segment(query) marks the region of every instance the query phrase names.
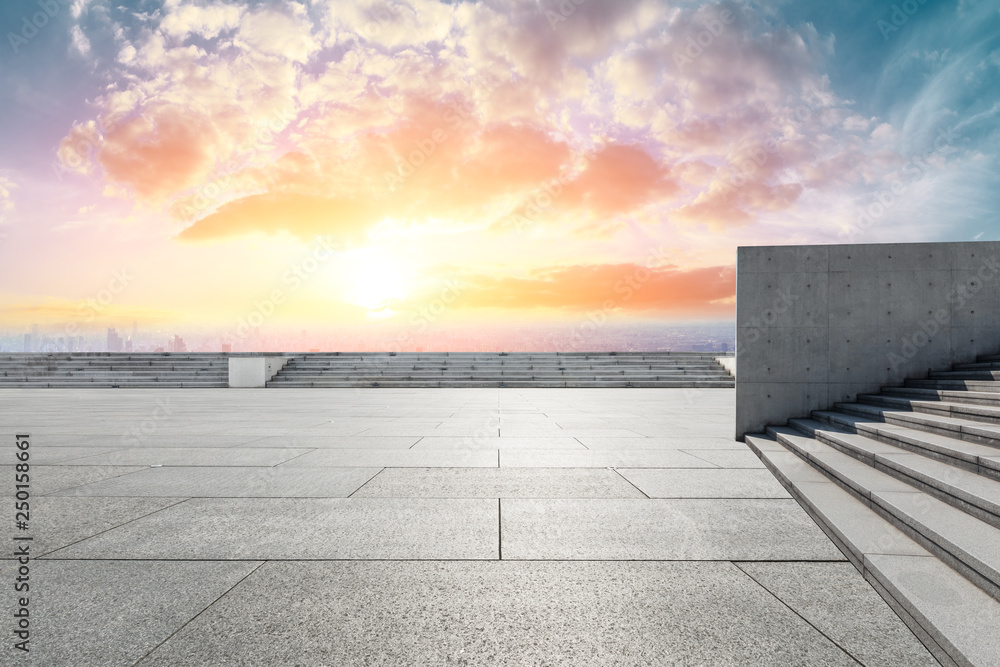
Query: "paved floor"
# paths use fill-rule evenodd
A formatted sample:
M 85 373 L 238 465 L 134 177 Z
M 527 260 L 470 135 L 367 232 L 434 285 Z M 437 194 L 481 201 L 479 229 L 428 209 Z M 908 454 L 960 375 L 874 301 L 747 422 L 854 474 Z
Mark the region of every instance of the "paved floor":
M 908 630 L 743 444 L 732 440 L 734 391 L 725 389 L 5 390 L 0 393 L 2 501 L 0 584 L 2 664 L 97 665 L 903 665 L 936 664 Z M 16 607 L 13 535 L 31 535 L 30 661 L 10 647 Z M 14 433 L 30 433 L 30 529 L 14 529 Z

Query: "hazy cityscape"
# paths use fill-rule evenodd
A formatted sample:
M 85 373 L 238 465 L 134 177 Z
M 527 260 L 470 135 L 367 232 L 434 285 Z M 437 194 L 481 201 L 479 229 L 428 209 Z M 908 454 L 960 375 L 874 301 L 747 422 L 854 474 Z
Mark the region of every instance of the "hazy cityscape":
M 732 322 L 673 323 L 663 322 L 599 322 L 585 319 L 573 323 L 499 326 L 457 326 L 418 333 L 403 327 L 396 329 L 384 326 L 348 327 L 317 331 L 249 328 L 242 337 L 217 330 L 170 330 L 162 328 L 144 329 L 134 322 L 128 327 L 110 327 L 105 330 L 84 332 L 34 325 L 26 330 L 0 331 L 0 353 L 134 352 L 248 352 L 271 351 L 303 352 L 334 351 L 416 352 L 431 351 L 505 352 L 640 351 L 713 351 L 728 353 L 735 349 L 735 328 Z

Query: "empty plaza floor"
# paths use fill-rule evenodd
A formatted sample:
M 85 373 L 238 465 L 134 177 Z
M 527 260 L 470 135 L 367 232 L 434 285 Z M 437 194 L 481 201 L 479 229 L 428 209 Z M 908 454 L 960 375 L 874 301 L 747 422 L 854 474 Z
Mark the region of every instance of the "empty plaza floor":
M 920 643 L 743 443 L 733 441 L 733 389 L 142 389 L 0 390 L 0 482 L 3 558 L 0 562 L 1 665 L 311 665 L 937 665 Z M 30 522 L 19 531 L 15 514 L 16 434 L 29 434 Z M 14 650 L 16 613 L 28 595 L 30 653 Z M 14 592 L 20 570 L 15 545 L 30 544 L 30 593 Z

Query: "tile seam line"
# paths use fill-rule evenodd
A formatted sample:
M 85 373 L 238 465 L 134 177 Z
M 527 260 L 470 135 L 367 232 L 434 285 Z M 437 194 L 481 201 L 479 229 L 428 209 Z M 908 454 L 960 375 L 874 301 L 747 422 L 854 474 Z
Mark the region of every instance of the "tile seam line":
M 732 565 L 744 575 L 776 600 L 793 614 L 830 642 L 858 664 L 864 667 L 864 663 L 861 661 L 843 646 L 817 627 L 816 625 L 792 607 L 786 602 L 743 568 L 735 561 L 731 561 Z
M 619 471 L 617 467 L 609 467 L 616 475 L 638 491 L 640 493 L 647 499 L 652 499 L 649 495 L 630 480 L 626 477 Z
M 146 557 L 140 558 L 81 557 L 67 558 L 57 558 L 39 557 L 46 562 L 259 562 L 347 563 L 352 562 L 448 562 L 474 563 L 501 562 L 497 559 L 490 557 L 443 558 L 439 557 L 415 558 L 328 558 L 283 558 L 275 557 L 259 558 L 249 557 L 227 558 L 193 558 L 189 557 L 159 558 Z M 726 558 L 710 559 L 648 559 L 626 558 L 580 558 L 576 559 L 558 558 L 523 558 L 505 558 L 502 562 L 541 563 L 721 563 L 725 564 L 746 563 L 813 563 L 853 565 L 846 558 L 837 560 L 829 559 L 807 559 L 745 560 L 735 561 Z
M 173 503 L 171 503 L 163 507 L 111 527 L 65 545 L 60 546 L 50 551 L 43 553 L 39 558 L 44 558 L 59 551 L 76 545 L 88 540 L 99 536 L 116 529 L 127 525 L 131 523 L 177 506 L 186 502 L 192 498 L 184 497 Z
M 502 544 L 502 498 L 498 497 L 498 560 L 503 561 Z
M 299 458 L 308 454 L 312 453 L 319 448 L 312 448 L 305 451 L 299 454 L 285 460 L 275 463 L 270 466 L 245 466 L 248 467 L 263 467 L 276 468 Z M 219 466 L 222 467 L 230 467 L 228 466 Z M 289 448 L 292 449 L 299 449 L 297 448 Z
M 141 472 L 149 468 L 144 466 L 136 466 L 137 469 L 123 472 L 113 476 L 92 482 L 87 482 L 66 487 L 51 492 L 35 494 L 38 497 L 65 497 L 58 495 L 68 491 L 81 488 L 109 480 L 112 480 Z
M 378 470 L 378 471 L 362 484 L 348 495 L 346 498 L 351 499 L 356 493 L 362 489 L 385 470 L 384 466 Z
M 138 660 L 133 663 L 133 667 L 137 667 L 161 647 L 216 604 L 220 600 L 227 595 L 244 581 L 258 570 L 269 561 L 267 560 L 262 560 L 238 581 L 213 600 L 200 611 L 184 623 L 168 636 L 151 649 Z

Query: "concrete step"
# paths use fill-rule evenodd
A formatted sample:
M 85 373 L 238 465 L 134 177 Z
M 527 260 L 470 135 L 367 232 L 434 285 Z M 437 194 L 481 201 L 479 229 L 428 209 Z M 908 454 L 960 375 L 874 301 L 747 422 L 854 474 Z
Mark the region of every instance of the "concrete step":
M 933 371 L 928 374 L 928 379 L 992 381 L 1000 380 L 1000 370 L 950 370 L 948 371 Z
M 667 368 L 649 368 L 630 369 L 615 367 L 570 368 L 554 367 L 481 367 L 461 366 L 429 368 L 425 367 L 416 368 L 401 366 L 397 367 L 377 366 L 355 366 L 340 368 L 312 367 L 293 366 L 281 369 L 286 373 L 335 375 L 360 374 L 399 374 L 403 373 L 414 374 L 440 375 L 470 373 L 564 375 L 576 374 L 627 375 L 653 375 L 660 374 L 693 375 L 702 374 L 711 375 L 720 373 L 718 368 L 683 369 Z
M 1000 600 L 1000 550 L 995 548 L 1000 542 L 1000 526 L 983 521 L 955 506 L 928 494 L 918 492 L 912 486 L 825 443 L 787 427 L 771 427 L 767 433 L 881 515 L 905 533 L 981 587 L 989 594 Z
M 348 371 L 369 368 L 385 368 L 418 371 L 444 371 L 452 369 L 491 370 L 533 370 L 556 371 L 611 371 L 633 373 L 662 370 L 691 371 L 711 371 L 719 368 L 719 364 L 549 364 L 384 364 L 380 363 L 364 364 L 347 363 L 341 364 L 302 364 L 289 362 L 287 366 L 291 369 L 298 370 Z
M 746 442 L 768 468 L 914 632 L 943 665 L 994 665 L 1000 650 L 1000 635 L 996 631 L 996 619 L 1000 617 L 1000 603 L 984 589 L 945 563 L 937 554 L 913 539 L 913 528 L 896 520 L 890 522 L 880 501 L 893 508 L 893 518 L 913 510 L 897 502 L 898 495 L 875 496 L 875 505 L 847 491 L 773 438 L 762 436 L 746 436 Z M 996 570 L 990 545 L 986 545 L 987 553 L 980 555 L 984 540 L 967 539 L 960 531 L 954 530 L 939 538 L 988 570 Z M 934 517 L 923 527 L 933 531 L 941 517 Z
M 954 364 L 952 370 L 956 371 L 977 370 L 1000 370 L 1000 360 L 996 361 L 986 361 L 980 360 L 976 362 Z
M 978 473 L 995 477 L 1000 473 L 1000 448 L 988 445 L 963 441 L 955 438 L 901 426 L 888 424 L 838 412 L 818 411 L 814 414 L 816 420 L 790 420 L 789 424 L 799 428 L 814 429 L 818 426 L 830 426 L 838 430 L 859 434 L 884 443 Z
M 994 424 L 1000 423 L 1000 408 L 987 405 L 944 401 L 928 401 L 910 398 L 882 395 L 859 395 L 857 399 L 859 403 L 884 407 L 896 410 L 919 412 Z
M 939 401 L 955 403 L 965 403 L 981 405 L 990 405 L 1000 407 L 1000 395 L 994 392 L 951 389 L 922 388 L 910 387 L 890 387 L 881 389 L 882 395 L 887 396 L 929 401 Z
M 904 382 L 905 387 L 961 391 L 966 390 L 978 392 L 983 392 L 1000 393 L 1000 381 L 946 380 L 909 379 Z
M 599 388 L 603 387 L 640 388 L 734 388 L 734 380 L 691 380 L 683 381 L 665 380 L 661 381 L 620 379 L 616 380 L 584 381 L 565 380 L 555 381 L 529 380 L 422 380 L 410 381 L 388 378 L 375 381 L 360 381 L 328 379 L 308 381 L 299 381 L 291 379 L 280 379 L 276 377 L 265 385 L 269 388 L 362 388 L 366 387 L 399 388 L 439 387 L 446 388 L 477 387 L 500 387 L 521 388 L 536 387 Z
M 630 355 L 602 353 L 431 354 L 423 353 L 377 354 L 330 354 L 314 353 L 294 357 L 267 383 L 268 387 L 608 387 L 703 387 L 732 388 L 735 381 L 715 359 L 716 354 L 637 353 Z
M 16 383 L 0 382 L 0 387 L 13 389 L 18 388 L 154 388 L 162 389 L 169 388 L 228 388 L 228 382 L 191 382 L 164 380 L 153 382 L 111 382 L 61 383 L 51 382 L 44 380 L 31 380 L 24 382 Z
M 977 518 L 1000 528 L 1000 479 L 984 475 L 935 459 L 856 433 L 846 432 L 831 428 L 810 420 L 791 420 L 789 427 L 769 427 L 768 432 L 792 449 L 803 443 L 787 436 L 787 431 L 792 431 L 795 435 L 834 449 L 875 471 L 889 475 L 912 488 L 895 488 L 896 492 L 918 490 L 932 494 L 937 498 L 973 515 Z
M 184 370 L 163 369 L 159 371 L 146 369 L 140 372 L 132 371 L 88 370 L 74 369 L 70 370 L 42 370 L 34 372 L 14 371 L 1 372 L 0 376 L 29 376 L 33 377 L 54 376 L 62 377 L 75 376 L 104 377 L 151 377 L 167 375 L 188 376 L 204 376 L 211 377 L 228 375 L 228 370 L 224 372 L 217 370 L 204 371 L 196 369 Z
M 947 436 L 965 441 L 1000 447 L 1000 426 L 923 413 L 893 410 L 883 407 L 854 403 L 836 403 L 835 408 L 839 412 L 864 418 L 873 421 L 916 429 Z M 817 411 L 812 415 L 821 421 L 827 418 L 828 411 Z
M 425 375 L 391 374 L 387 373 L 383 375 L 324 375 L 284 374 L 276 375 L 274 381 L 279 382 L 286 381 L 321 382 L 326 380 L 364 382 L 379 382 L 388 380 L 418 382 L 461 381 L 470 381 L 475 380 L 496 382 L 517 381 L 548 381 L 555 382 L 578 381 L 613 382 L 624 381 L 732 381 L 726 375 L 701 375 L 648 375 L 628 376 L 582 375 L 545 375 L 515 374 L 505 375 L 478 373 L 446 375 Z

